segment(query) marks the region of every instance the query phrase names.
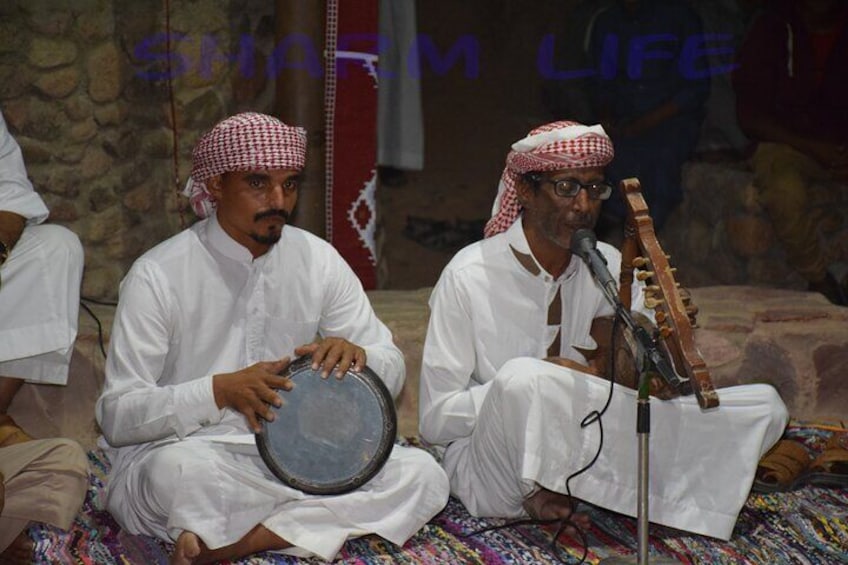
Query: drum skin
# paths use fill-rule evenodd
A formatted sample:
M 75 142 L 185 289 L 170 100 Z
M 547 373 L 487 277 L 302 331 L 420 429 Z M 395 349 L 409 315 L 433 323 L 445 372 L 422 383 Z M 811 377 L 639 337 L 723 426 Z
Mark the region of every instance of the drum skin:
M 396 413 L 391 396 L 381 379 L 368 366 L 358 373 L 348 370 L 341 380 L 333 374 L 323 379 L 318 371 L 311 370 L 311 357 L 301 357 L 292 362 L 283 374 L 293 380 L 294 386 L 290 391 L 278 390 L 283 402 L 280 408 L 273 408 L 276 418 L 271 422 L 265 421 L 262 431 L 255 436 L 259 452 L 270 471 L 286 485 L 309 494 L 329 495 L 340 494 L 357 489 L 368 481 L 381 469 L 391 452 L 397 433 Z

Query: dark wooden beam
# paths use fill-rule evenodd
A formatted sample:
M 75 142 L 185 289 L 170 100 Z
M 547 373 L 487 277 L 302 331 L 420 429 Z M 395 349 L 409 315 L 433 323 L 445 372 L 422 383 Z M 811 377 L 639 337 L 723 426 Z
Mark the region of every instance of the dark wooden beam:
M 321 237 L 326 237 L 325 212 L 325 151 L 324 72 L 316 73 L 317 68 L 324 69 L 326 3 L 313 0 L 276 0 L 276 21 L 275 30 L 277 51 L 275 55 L 283 58 L 277 62 L 275 114 L 287 124 L 305 127 L 308 133 L 308 149 L 304 180 L 299 196 L 293 223 Z

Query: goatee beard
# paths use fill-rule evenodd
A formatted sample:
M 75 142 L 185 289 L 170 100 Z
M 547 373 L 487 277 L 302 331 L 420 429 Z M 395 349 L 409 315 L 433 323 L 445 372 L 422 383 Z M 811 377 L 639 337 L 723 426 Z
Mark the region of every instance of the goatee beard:
M 280 232 L 272 233 L 264 235 L 256 233 L 249 234 L 254 241 L 263 245 L 275 245 L 281 238 L 282 226 Z M 254 221 L 258 221 L 265 218 L 274 217 L 279 217 L 288 222 L 290 215 L 288 211 L 284 209 L 270 209 L 259 213 L 254 216 Z
M 255 241 L 263 245 L 273 245 L 279 242 L 281 238 L 281 232 L 264 235 L 256 234 L 251 234 L 250 237 Z

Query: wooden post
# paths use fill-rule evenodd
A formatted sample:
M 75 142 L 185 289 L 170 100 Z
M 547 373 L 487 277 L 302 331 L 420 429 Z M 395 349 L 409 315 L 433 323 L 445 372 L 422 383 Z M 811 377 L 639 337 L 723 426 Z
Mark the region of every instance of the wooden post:
M 312 0 L 276 0 L 275 34 L 276 56 L 285 57 L 276 63 L 276 91 L 275 114 L 286 123 L 306 128 L 308 135 L 308 147 L 304 177 L 293 219 L 294 224 L 321 237 L 326 237 L 325 213 L 325 149 L 324 74 L 315 77 L 315 65 L 310 65 L 309 57 L 316 56 L 322 70 L 325 66 L 325 3 Z M 286 42 L 287 38 L 306 36 L 311 41 Z M 292 46 L 283 53 L 280 47 Z

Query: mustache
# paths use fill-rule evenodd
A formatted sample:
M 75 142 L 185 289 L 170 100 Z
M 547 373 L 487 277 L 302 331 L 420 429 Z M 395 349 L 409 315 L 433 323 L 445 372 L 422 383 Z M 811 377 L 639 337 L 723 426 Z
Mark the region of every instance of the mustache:
M 266 218 L 274 217 L 276 216 L 288 221 L 290 215 L 288 211 L 284 209 L 271 209 L 258 213 L 254 216 L 254 220 L 257 221 Z
M 585 228 L 592 229 L 596 221 L 595 217 L 589 213 L 576 213 L 569 219 L 569 223 L 579 228 Z

